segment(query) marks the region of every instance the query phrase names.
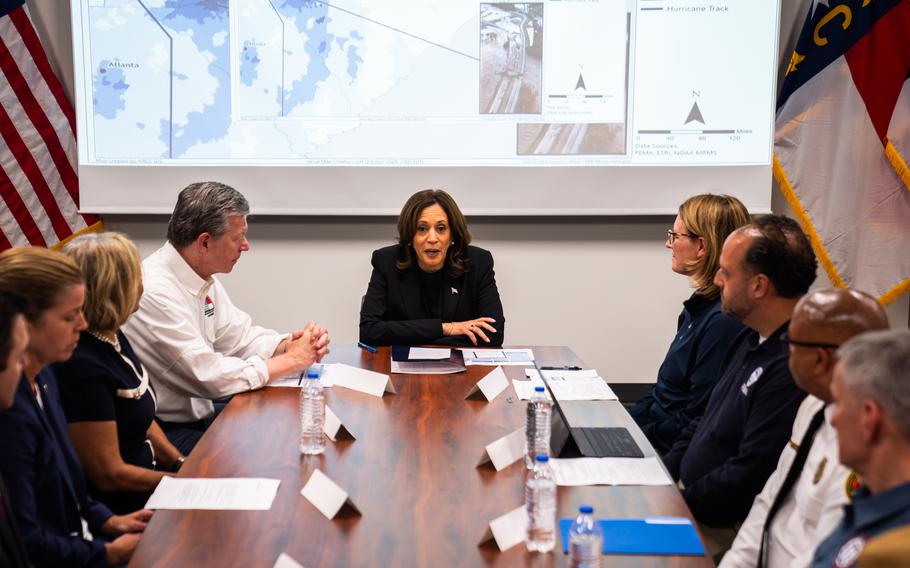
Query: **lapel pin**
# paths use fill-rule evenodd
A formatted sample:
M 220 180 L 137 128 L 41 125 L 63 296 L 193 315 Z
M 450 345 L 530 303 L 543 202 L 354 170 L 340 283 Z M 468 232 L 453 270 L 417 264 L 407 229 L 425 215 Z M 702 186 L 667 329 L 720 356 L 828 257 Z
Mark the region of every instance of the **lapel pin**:
M 451 287 L 451 292 L 453 295 L 457 295 L 459 293 L 457 289 L 453 287 Z

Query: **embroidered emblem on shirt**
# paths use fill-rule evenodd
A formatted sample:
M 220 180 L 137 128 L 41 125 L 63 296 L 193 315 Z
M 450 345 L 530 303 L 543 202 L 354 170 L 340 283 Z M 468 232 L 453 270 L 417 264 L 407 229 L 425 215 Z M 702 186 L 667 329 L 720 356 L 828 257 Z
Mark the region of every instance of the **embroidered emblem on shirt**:
M 210 297 L 211 296 L 206 295 L 204 303 L 204 315 L 207 317 L 211 317 L 214 315 L 215 309 L 214 305 Z
M 763 368 L 759 367 L 754 370 L 745 383 L 741 386 L 741 390 L 744 395 L 748 395 L 748 391 L 751 386 L 758 380 L 763 373 Z
M 835 558 L 834 566 L 838 568 L 845 568 L 854 566 L 859 557 L 863 549 L 867 539 L 866 535 L 861 535 L 850 539 L 840 548 Z
M 459 293 L 457 289 L 453 287 L 451 287 L 451 293 L 454 295 L 458 295 Z
M 846 496 L 851 503 L 853 498 L 853 497 L 859 489 L 861 485 L 858 474 L 854 471 L 851 471 L 847 477 L 845 481 L 845 492 Z
M 813 479 L 813 485 L 817 485 L 820 481 L 824 473 L 826 466 L 827 462 L 827 458 L 823 457 L 816 470 Z

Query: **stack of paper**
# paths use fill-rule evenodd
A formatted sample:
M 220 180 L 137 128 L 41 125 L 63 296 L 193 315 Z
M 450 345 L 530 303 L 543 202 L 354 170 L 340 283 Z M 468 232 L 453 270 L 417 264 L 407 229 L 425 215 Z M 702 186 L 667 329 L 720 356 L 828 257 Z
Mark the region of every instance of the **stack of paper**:
M 466 371 L 462 353 L 458 350 L 454 350 L 446 348 L 429 348 L 398 346 L 392 346 L 391 353 L 391 372 L 406 374 L 451 374 Z
M 553 393 L 558 401 L 611 400 L 618 400 L 618 398 L 609 386 L 598 374 L 595 369 L 588 370 L 546 370 L 542 371 Z M 516 391 L 521 399 L 525 399 L 521 394 L 526 393 L 529 399 L 534 386 L 544 386 L 536 369 L 526 369 L 526 375 L 532 380 L 523 382 L 530 384 L 518 386 L 522 381 L 513 381 Z
M 671 485 L 672 481 L 656 457 L 648 458 L 589 458 L 551 459 L 550 462 L 557 484 L 563 486 L 606 485 Z
M 270 509 L 280 483 L 280 479 L 256 478 L 175 478 L 165 476 L 160 482 L 146 504 L 147 509 L 201 509 L 224 510 L 266 510 Z
M 534 356 L 531 349 L 493 349 L 471 348 L 461 348 L 464 358 L 465 366 L 478 365 L 489 365 L 493 366 L 516 365 L 524 365 L 533 364 Z

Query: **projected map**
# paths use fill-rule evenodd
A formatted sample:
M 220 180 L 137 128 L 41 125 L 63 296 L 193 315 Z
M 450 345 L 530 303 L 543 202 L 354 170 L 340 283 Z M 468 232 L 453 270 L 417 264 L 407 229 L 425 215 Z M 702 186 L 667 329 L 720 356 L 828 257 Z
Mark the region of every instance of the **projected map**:
M 668 91 L 657 83 L 637 109 L 630 98 L 635 80 L 650 80 L 634 70 L 636 24 L 645 17 L 635 0 L 569 0 L 525 3 L 471 2 L 464 0 L 400 0 L 393 2 L 289 0 L 73 0 L 73 13 L 81 163 L 93 164 L 366 165 L 503 165 L 636 163 L 668 160 L 644 146 L 668 127 L 635 128 L 648 104 L 673 113 L 682 105 L 693 105 L 690 87 L 656 101 L 654 95 Z M 742 135 L 728 149 L 681 156 L 680 162 L 722 163 L 767 160 L 767 125 L 748 124 L 742 131 L 755 133 L 754 142 Z M 685 68 L 658 62 L 650 67 L 656 81 L 667 81 Z M 725 78 L 726 90 L 713 96 L 733 100 L 730 90 L 743 85 Z M 705 21 L 706 29 L 724 29 L 722 16 Z M 648 18 L 663 18 L 671 35 L 674 21 L 650 12 Z M 747 7 L 729 18 L 747 18 Z M 733 129 L 743 126 L 729 121 L 723 127 Z

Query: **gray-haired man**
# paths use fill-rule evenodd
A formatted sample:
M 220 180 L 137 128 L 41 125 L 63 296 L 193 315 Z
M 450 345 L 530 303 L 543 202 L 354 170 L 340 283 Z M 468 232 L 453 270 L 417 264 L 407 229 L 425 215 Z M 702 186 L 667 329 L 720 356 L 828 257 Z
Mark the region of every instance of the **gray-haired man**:
M 837 431 L 840 462 L 858 472 L 863 485 L 854 496 L 851 504 L 845 506 L 843 520 L 816 550 L 813 567 L 854 566 L 868 541 L 893 529 L 910 525 L 910 389 L 907 384 L 910 367 L 910 329 L 867 333 L 850 340 L 839 349 L 840 360 L 835 368 L 832 391 L 835 407 L 831 422 Z
M 249 206 L 243 195 L 227 185 L 216 182 L 192 183 L 181 192 L 168 226 L 168 243 L 143 261 L 143 295 L 138 310 L 126 325 L 126 332 L 147 369 L 157 395 L 157 416 L 167 436 L 184 455 L 192 449 L 214 417 L 213 400 L 264 386 L 270 379 L 305 369 L 328 353 L 329 339 L 326 330 L 312 322 L 289 335 L 253 325 L 249 315 L 235 306 L 214 274 L 231 272 L 240 255 L 250 248 L 246 237 Z

